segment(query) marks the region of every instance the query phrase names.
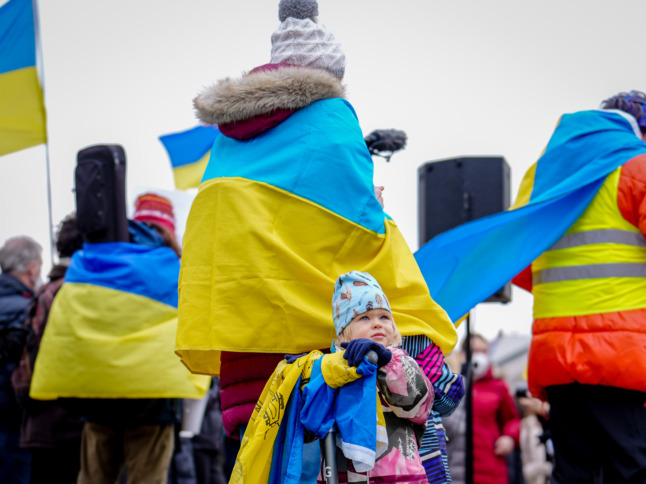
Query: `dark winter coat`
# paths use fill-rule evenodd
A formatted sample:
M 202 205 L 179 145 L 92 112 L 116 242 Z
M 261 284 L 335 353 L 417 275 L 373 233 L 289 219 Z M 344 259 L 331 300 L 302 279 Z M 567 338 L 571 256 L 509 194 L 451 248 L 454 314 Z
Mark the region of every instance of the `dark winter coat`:
M 33 369 L 42 336 L 54 298 L 62 284 L 66 266 L 55 266 L 50 275 L 51 281 L 38 290 L 35 298 L 29 308 L 25 322 L 25 328 L 28 332 L 26 343 L 20 363 L 14 371 L 12 377 L 13 386 L 20 404 L 23 408 L 20 443 L 22 447 L 54 448 L 60 443 L 76 440 L 80 443 L 82 424 L 80 418 L 71 414 L 57 401 L 39 401 L 29 398 L 29 391 Z
M 34 296 L 34 292 L 17 279 L 3 272 L 0 276 L 0 427 L 11 427 L 17 429 L 19 425 L 21 412 L 17 402 L 11 382 L 11 374 L 20 358 L 25 342 L 27 331 L 23 328 L 27 310 Z

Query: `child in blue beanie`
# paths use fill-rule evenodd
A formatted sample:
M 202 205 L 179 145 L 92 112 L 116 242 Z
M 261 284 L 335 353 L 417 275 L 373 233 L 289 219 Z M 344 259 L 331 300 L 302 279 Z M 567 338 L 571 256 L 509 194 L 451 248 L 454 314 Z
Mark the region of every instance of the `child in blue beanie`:
M 358 367 L 370 350 L 377 354 L 377 390 L 386 425 L 388 444 L 376 458 L 374 468 L 367 473 L 365 483 L 369 478 L 387 482 L 404 482 L 414 484 L 427 484 L 428 480 L 418 452 L 427 419 L 434 400 L 433 386 L 416 361 L 400 348 L 402 338 L 396 326 L 387 297 L 374 277 L 367 273 L 352 271 L 339 276 L 335 284 L 333 299 L 333 318 L 337 336 L 335 347 L 339 350 L 344 350 L 344 357 L 351 367 Z M 363 482 L 353 468 L 352 461 L 347 461 L 347 473 L 339 476 L 340 482 L 347 482 L 352 475 L 351 482 Z

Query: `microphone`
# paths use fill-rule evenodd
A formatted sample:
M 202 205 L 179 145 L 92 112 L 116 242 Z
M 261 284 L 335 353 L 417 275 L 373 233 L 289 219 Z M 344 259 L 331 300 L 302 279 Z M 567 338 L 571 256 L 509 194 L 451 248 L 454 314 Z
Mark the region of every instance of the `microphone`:
M 390 161 L 391 156 L 396 152 L 405 148 L 407 140 L 407 136 L 404 131 L 392 129 L 388 129 L 384 130 L 375 130 L 368 135 L 364 139 L 371 155 L 376 155 L 385 158 L 387 162 Z

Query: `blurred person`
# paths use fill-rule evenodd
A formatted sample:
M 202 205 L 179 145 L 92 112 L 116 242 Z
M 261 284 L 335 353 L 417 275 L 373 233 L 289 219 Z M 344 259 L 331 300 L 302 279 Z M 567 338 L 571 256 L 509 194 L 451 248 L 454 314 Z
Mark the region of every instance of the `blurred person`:
M 0 326 L 0 483 L 29 483 L 29 477 L 31 456 L 28 450 L 19 448 L 21 413 L 11 382 L 11 375 L 21 356 L 27 335 L 24 324 L 28 308 L 32 301 L 40 277 L 42 262 L 42 247 L 29 236 L 16 236 L 6 240 L 0 251 Z
M 494 377 L 493 369 L 489 357 L 489 343 L 482 335 L 472 334 L 470 340 L 472 356 L 473 443 L 473 484 L 507 484 L 509 480 L 506 457 L 519 445 L 520 421 L 514 402 L 507 384 L 503 379 Z M 449 463 L 453 483 L 462 484 L 466 482 L 465 464 L 466 460 L 466 407 L 463 403 L 454 414 L 443 419 L 448 439 L 447 447 Z M 462 357 L 464 363 L 469 340 L 465 340 L 462 346 Z
M 135 210 L 133 216 L 133 220 L 141 223 L 153 229 L 162 237 L 164 245 L 172 249 L 178 257 L 181 257 L 181 249 L 177 240 L 175 229 L 175 218 L 171 201 L 160 195 L 153 193 L 145 193 L 138 196 L 135 202 Z
M 54 297 L 63 283 L 64 276 L 73 254 L 82 248 L 83 238 L 76 225 L 76 217 L 74 213 L 63 218 L 58 227 L 55 243 L 58 255 L 58 261 L 48 273 L 49 282 L 39 288 L 28 310 L 24 326 L 27 332 L 26 344 L 19 364 L 12 374 L 12 383 L 19 402 L 23 410 L 20 432 L 20 446 L 31 451 L 31 484 L 50 483 L 52 479 L 52 470 L 56 469 L 57 481 L 63 483 L 75 483 L 80 467 L 80 455 L 81 433 L 83 423 L 79 417 L 69 412 L 59 401 L 39 401 L 29 398 L 29 391 L 33 369 Z
M 186 426 L 183 420 L 182 429 L 179 434 L 179 448 L 173 456 L 169 474 L 169 484 L 227 484 L 231 473 L 226 467 L 225 435 L 220 407 L 219 388 L 219 378 L 213 378 L 205 399 L 204 407 L 199 426 L 198 432 L 193 434 L 191 430 L 185 430 Z M 186 408 L 183 409 L 185 414 Z
M 515 393 L 521 419 L 520 438 L 520 443 L 522 470 L 526 484 L 549 484 L 553 466 L 551 460 L 550 452 L 547 446 L 548 442 L 545 430 L 547 424 L 546 420 L 549 410 L 549 404 L 531 396 L 528 391 L 522 390 Z
M 327 348 L 333 335 L 325 323 L 328 310 L 328 289 L 340 273 L 353 269 L 370 272 L 383 283 L 402 334 L 412 338 L 413 358 L 435 343 L 446 354 L 454 347 L 458 335 L 443 309 L 432 300 L 413 255 L 393 220 L 383 211 L 381 188 L 374 185 L 374 166 L 355 113 L 342 82 L 346 65 L 345 54 L 334 36 L 320 20 L 316 0 L 281 0 L 278 7 L 280 24 L 271 37 L 270 63 L 257 67 L 238 78 L 225 78 L 205 89 L 193 100 L 199 120 L 206 125 L 217 125 L 222 134 L 215 142 L 199 191 L 191 207 L 184 239 L 180 284 L 177 352 L 191 371 L 220 376 L 223 419 L 228 436 L 241 436 L 269 376 L 284 355 Z
M 224 440 L 225 434 L 222 419 L 219 378 L 213 378 L 208 394 L 206 407 L 199 433 L 192 438 L 193 453 L 198 484 L 225 484 L 229 477 L 225 469 L 225 445 Z
M 54 301 L 34 369 L 30 394 L 32 398 L 43 400 L 61 399 L 84 418 L 81 447 L 81 466 L 77 483 L 114 484 L 125 472 L 125 482 L 131 483 L 167 483 L 169 465 L 175 445 L 176 424 L 180 419 L 180 398 L 200 398 L 208 388 L 207 377 L 192 376 L 181 364 L 173 352 L 176 328 L 177 281 L 179 270 L 178 245 L 174 239 L 175 221 L 171 201 L 152 192 L 137 197 L 133 219 L 129 223 L 130 242 L 85 243 L 73 256 L 64 281 Z
M 587 177 L 597 181 L 582 205 L 562 212 L 561 218 L 573 220 L 565 233 L 513 281 L 532 292 L 534 297 L 533 336 L 529 354 L 528 383 L 531 394 L 550 404 L 549 421 L 555 456 L 553 479 L 556 483 L 601 482 L 621 483 L 646 481 L 646 337 L 643 328 L 646 317 L 646 197 L 646 94 L 639 91 L 618 93 L 602 102 L 601 109 L 578 112 L 563 116 L 557 131 L 577 134 L 568 143 L 554 150 L 542 169 L 561 174 L 591 172 Z M 519 200 L 527 196 L 540 161 L 525 175 L 519 191 Z

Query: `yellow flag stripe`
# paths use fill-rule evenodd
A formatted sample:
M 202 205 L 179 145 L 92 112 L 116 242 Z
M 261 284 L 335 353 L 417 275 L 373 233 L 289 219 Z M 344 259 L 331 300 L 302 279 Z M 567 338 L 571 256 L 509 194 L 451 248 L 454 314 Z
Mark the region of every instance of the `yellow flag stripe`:
M 334 282 L 339 275 L 354 269 L 371 273 L 381 284 L 390 301 L 393 314 L 402 335 L 427 335 L 446 353 L 450 352 L 456 341 L 455 328 L 442 308 L 433 301 L 424 280 L 405 240 L 392 220 L 386 221 L 386 234 L 377 234 L 313 203 L 270 185 L 241 178 L 216 178 L 203 183 L 191 209 L 183 244 L 192 248 L 183 254 L 179 285 L 179 322 L 176 351 L 193 372 L 218 375 L 220 351 L 299 353 L 328 347 L 335 337 L 331 301 Z M 215 219 L 219 222 L 218 232 L 203 229 L 212 226 Z M 217 235 L 225 230 L 226 236 Z
M 27 67 L 0 75 L 0 156 L 46 142 L 46 119 L 42 92 L 35 67 Z
M 174 353 L 177 314 L 174 308 L 143 296 L 89 284 L 65 283 L 54 300 L 35 365 L 30 394 L 33 398 L 47 400 L 62 397 L 101 398 L 200 398 L 207 391 L 210 381 L 208 377 L 191 375 Z
M 210 150 L 201 159 L 194 163 L 183 165 L 173 169 L 173 174 L 176 188 L 182 190 L 198 187 L 200 184 L 210 157 Z

